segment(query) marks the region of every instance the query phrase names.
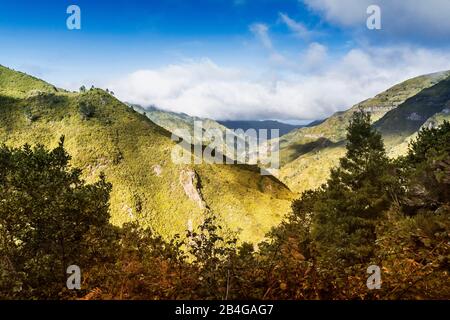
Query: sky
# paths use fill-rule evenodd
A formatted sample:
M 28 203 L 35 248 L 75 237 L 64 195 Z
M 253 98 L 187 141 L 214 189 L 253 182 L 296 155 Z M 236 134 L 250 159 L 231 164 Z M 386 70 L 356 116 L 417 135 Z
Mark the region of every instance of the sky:
M 236 120 L 277 119 L 286 121 L 322 119 L 337 111 L 346 110 L 354 104 L 371 97 L 397 83 L 415 76 L 450 69 L 450 0 L 146 0 L 125 0 L 106 1 L 102 0 L 14 1 L 0 0 L 0 64 L 28 73 L 65 89 L 76 90 L 82 85 L 109 88 L 121 100 L 146 106 L 155 105 L 162 109 L 221 120 Z M 68 30 L 66 20 L 70 17 L 66 9 L 71 5 L 78 5 L 81 13 L 81 30 Z M 366 12 L 370 5 L 377 5 L 380 10 L 381 29 L 369 30 L 366 23 L 374 11 Z

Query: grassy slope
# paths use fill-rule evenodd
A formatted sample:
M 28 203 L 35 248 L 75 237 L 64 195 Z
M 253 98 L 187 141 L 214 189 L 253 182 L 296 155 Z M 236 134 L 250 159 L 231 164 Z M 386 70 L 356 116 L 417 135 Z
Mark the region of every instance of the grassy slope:
M 72 164 L 82 168 L 87 182 L 95 181 L 102 170 L 113 185 L 111 197 L 112 223 L 119 224 L 136 219 L 166 236 L 185 231 L 190 218 L 194 225 L 202 220 L 205 211 L 197 201 L 191 199 L 185 191 L 186 181 L 186 172 L 195 172 L 199 178 L 192 182 L 200 187 L 204 202 L 230 230 L 242 229 L 242 241 L 257 241 L 288 212 L 292 193 L 282 184 L 273 178 L 260 176 L 257 167 L 221 165 L 176 165 L 171 160 L 171 153 L 174 143 L 170 138 L 170 133 L 136 112 L 102 90 L 96 89 L 83 94 L 71 93 L 59 90 L 39 80 L 0 66 L 0 142 L 13 146 L 41 143 L 49 147 L 55 147 L 61 134 L 66 136 L 66 147 L 73 157 Z M 87 120 L 80 115 L 79 104 L 84 101 L 95 107 L 95 116 Z M 33 114 L 33 121 L 27 114 Z
M 280 179 L 288 185 L 293 191 L 300 192 L 312 188 L 316 188 L 326 181 L 331 167 L 337 165 L 339 158 L 345 154 L 345 139 L 346 127 L 353 112 L 359 108 L 370 111 L 374 122 L 382 119 L 392 113 L 410 98 L 415 96 L 425 89 L 429 88 L 437 95 L 442 93 L 430 88 L 449 76 L 449 71 L 417 77 L 406 81 L 393 87 L 371 99 L 361 102 L 345 112 L 337 113 L 319 125 L 308 128 L 302 128 L 280 138 L 280 144 L 282 167 L 280 173 Z M 405 148 L 395 148 L 406 138 L 404 137 L 397 141 L 387 140 L 389 149 L 396 150 L 395 155 Z M 411 132 L 405 135 L 410 136 Z
M 435 85 L 422 91 L 418 94 L 410 98 L 397 108 L 391 111 L 373 125 L 383 134 L 388 147 L 388 149 L 402 143 L 421 128 L 422 125 L 431 117 L 440 112 L 444 109 L 445 105 L 449 103 L 450 99 L 450 77 Z
M 213 129 L 222 133 L 223 141 L 224 143 L 226 140 L 226 134 L 235 137 L 236 141 L 244 142 L 244 135 L 238 135 L 223 125 L 214 120 L 205 118 L 193 117 L 186 114 L 165 111 L 152 107 L 145 109 L 138 105 L 129 104 L 134 110 L 146 116 L 153 122 L 162 127 L 170 132 L 173 132 L 177 129 L 181 129 L 188 134 L 180 134 L 181 138 L 186 139 L 192 138 L 193 144 L 200 144 L 207 145 L 214 141 L 205 135 L 201 137 L 194 136 L 194 121 L 200 121 L 202 125 L 203 131 Z M 231 159 L 236 159 L 234 152 L 234 148 L 230 148 L 225 146 L 224 154 Z
M 142 114 L 144 113 L 151 121 L 171 132 L 177 129 L 186 129 L 193 137 L 193 131 L 194 121 L 201 121 L 204 129 L 218 129 L 224 133 L 227 129 L 226 127 L 213 120 L 204 118 L 192 117 L 186 114 L 165 111 L 154 108 L 145 109 L 138 105 L 130 105 L 133 109 Z M 195 141 L 195 143 L 204 143 L 204 141 Z

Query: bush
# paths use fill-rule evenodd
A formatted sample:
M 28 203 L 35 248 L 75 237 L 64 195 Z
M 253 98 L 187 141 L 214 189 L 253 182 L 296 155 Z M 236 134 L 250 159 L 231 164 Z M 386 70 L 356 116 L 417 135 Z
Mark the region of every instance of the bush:
M 79 111 L 81 115 L 84 120 L 87 120 L 91 118 L 95 115 L 95 107 L 89 103 L 84 101 L 82 102 L 81 102 L 79 107 Z

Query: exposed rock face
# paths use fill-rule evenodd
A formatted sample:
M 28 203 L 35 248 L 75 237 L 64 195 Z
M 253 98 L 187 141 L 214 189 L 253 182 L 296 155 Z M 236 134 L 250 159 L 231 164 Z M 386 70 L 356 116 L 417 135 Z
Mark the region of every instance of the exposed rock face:
M 184 191 L 188 198 L 197 203 L 201 209 L 206 209 L 206 204 L 201 193 L 199 184 L 199 180 L 196 171 L 186 169 L 181 171 L 179 178 L 180 182 L 183 187 Z
M 365 112 L 374 113 L 378 112 L 382 112 L 386 113 L 392 110 L 396 107 L 395 105 L 391 104 L 392 105 L 384 106 L 371 106 L 362 108 Z
M 132 208 L 130 207 L 126 204 L 125 203 L 122 207 L 122 211 L 123 209 L 128 215 L 131 219 L 134 219 L 134 216 Z
M 159 177 L 160 175 L 161 177 L 162 171 L 162 167 L 159 165 L 154 165 L 153 167 L 153 171 L 155 175 Z
M 324 137 L 324 134 L 305 134 L 304 137 L 306 138 L 319 139 Z
M 430 121 L 423 126 L 429 129 L 437 128 L 440 125 L 435 121 Z

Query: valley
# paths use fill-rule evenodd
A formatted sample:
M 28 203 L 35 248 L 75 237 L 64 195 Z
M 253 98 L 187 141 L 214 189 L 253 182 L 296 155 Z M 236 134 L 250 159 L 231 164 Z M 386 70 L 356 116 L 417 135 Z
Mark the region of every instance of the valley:
M 242 241 L 257 242 L 289 212 L 293 195 L 285 185 L 273 177 L 260 176 L 259 167 L 247 165 L 174 165 L 171 160 L 171 152 L 175 143 L 170 139 L 172 134 L 101 89 L 92 89 L 84 93 L 74 93 L 59 89 L 40 80 L 0 66 L 0 140 L 8 146 L 20 146 L 26 143 L 34 145 L 42 144 L 50 148 L 56 146 L 60 137 L 65 136 L 66 146 L 72 157 L 71 165 L 82 168 L 86 182 L 95 181 L 102 171 L 113 185 L 111 196 L 111 222 L 117 225 L 136 220 L 166 237 L 184 233 L 189 223 L 195 226 L 202 222 L 207 211 L 213 212 L 223 224 L 225 233 L 239 233 Z M 80 106 L 88 106 L 87 111 Z

